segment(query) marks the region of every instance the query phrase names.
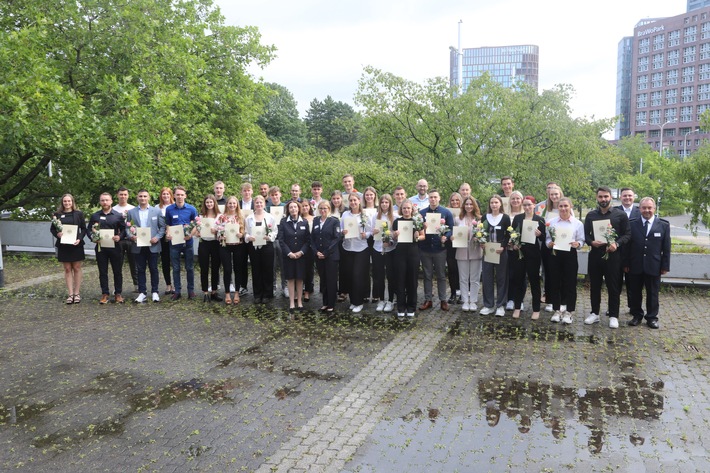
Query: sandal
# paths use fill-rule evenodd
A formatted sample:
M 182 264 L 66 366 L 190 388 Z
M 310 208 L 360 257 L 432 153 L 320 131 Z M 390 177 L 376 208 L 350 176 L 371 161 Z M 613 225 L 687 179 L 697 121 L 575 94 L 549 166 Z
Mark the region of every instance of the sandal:
M 240 298 L 238 294 L 239 293 L 235 293 L 234 302 L 234 304 L 239 304 L 240 302 Z
M 537 320 L 539 317 L 540 313 L 539 311 L 537 312 L 533 312 L 531 318 L 533 320 Z
M 65 304 L 73 304 L 74 302 L 74 296 L 70 294 L 65 301 Z
M 81 302 L 81 296 L 79 294 L 75 294 L 73 297 L 73 303 L 77 304 Z
M 225 296 L 224 300 L 226 305 L 230 305 L 232 304 L 232 300 L 230 295 L 229 294 L 225 294 Z

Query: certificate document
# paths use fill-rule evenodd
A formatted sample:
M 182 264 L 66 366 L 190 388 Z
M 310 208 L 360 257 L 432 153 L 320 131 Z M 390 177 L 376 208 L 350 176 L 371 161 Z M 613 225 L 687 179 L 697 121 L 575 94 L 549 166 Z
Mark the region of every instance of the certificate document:
M 137 247 L 147 247 L 151 246 L 151 227 L 136 227 Z
M 508 197 L 501 197 L 501 198 L 503 205 L 503 213 L 510 214 L 510 198 Z
M 452 248 L 465 248 L 468 246 L 469 226 L 454 226 L 452 229 Z
M 269 213 L 273 216 L 277 223 L 278 224 L 279 224 L 284 215 L 284 208 L 286 207 L 280 206 L 273 206 L 271 207 L 270 208 Z
M 78 225 L 63 224 L 62 229 L 62 236 L 60 240 L 60 244 L 69 244 L 73 245 L 76 242 L 78 233 Z
M 570 251 L 571 249 L 570 243 L 573 241 L 573 230 L 566 228 L 555 228 L 555 240 L 553 249 L 556 250 L 566 251 Z
M 113 239 L 115 233 L 113 229 L 100 229 L 100 242 L 101 248 L 115 248 L 115 243 Z
M 225 209 L 225 204 L 218 204 L 219 213 L 224 213 Z
M 441 213 L 428 213 L 424 216 L 426 217 L 425 223 L 426 221 L 426 234 L 438 234 L 441 223 Z
M 555 211 L 550 211 L 548 212 L 547 212 L 545 217 L 545 221 L 548 222 L 555 218 L 559 217 L 559 213 Z
M 262 246 L 266 245 L 266 235 L 265 228 L 264 224 L 257 226 L 252 227 L 252 235 L 255 239 L 253 243 L 254 246 Z
M 522 224 L 521 235 L 521 243 L 535 244 L 537 238 L 534 231 L 538 228 L 538 222 L 531 220 L 523 220 Z
M 225 242 L 228 244 L 236 244 L 240 241 L 237 235 L 239 232 L 239 223 L 225 223 Z
M 358 218 L 354 217 L 347 217 L 343 219 L 343 230 L 347 230 L 347 233 L 344 234 L 344 239 L 350 239 L 358 237 L 360 232 L 359 229 L 359 225 Z
M 215 227 L 215 218 L 204 218 L 204 216 L 201 220 L 200 239 L 207 241 L 215 240 L 216 236 L 212 231 Z
M 383 225 L 389 223 L 385 220 L 375 220 L 375 226 L 374 228 L 378 230 L 378 234 L 373 232 L 373 239 L 376 241 L 382 241 L 383 229 Z
M 168 233 L 171 237 L 171 245 L 185 244 L 185 240 L 184 229 L 182 225 L 175 225 L 173 226 L 168 226 L 167 229 Z
M 497 243 L 489 242 L 485 244 L 484 252 L 485 251 L 484 257 L 484 261 L 494 264 L 500 264 L 500 254 L 497 253 L 497 250 L 501 248 L 501 243 Z
M 593 221 L 593 236 L 595 241 L 599 241 L 606 242 L 604 235 L 607 231 L 608 228 L 611 223 L 610 219 L 603 220 Z
M 459 217 L 461 210 L 460 208 L 453 208 L 447 207 L 447 208 L 451 213 L 453 217 L 454 218 L 455 218 Z
M 397 242 L 398 244 L 407 243 L 414 243 L 413 236 L 414 235 L 413 228 L 413 221 L 404 221 L 400 220 L 398 223 L 398 228 L 399 234 Z
M 375 208 L 365 208 L 367 209 L 363 209 L 363 213 L 364 213 L 369 217 L 371 218 L 377 214 L 377 209 Z
M 243 219 L 246 220 L 249 216 L 253 214 L 253 210 L 251 209 L 242 209 L 241 212 Z

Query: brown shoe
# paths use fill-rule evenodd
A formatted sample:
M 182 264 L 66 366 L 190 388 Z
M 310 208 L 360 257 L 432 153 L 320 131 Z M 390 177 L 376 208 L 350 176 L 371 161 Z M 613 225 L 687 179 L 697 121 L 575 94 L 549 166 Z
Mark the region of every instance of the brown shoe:
M 119 303 L 120 304 L 124 303 L 124 299 L 121 294 L 115 294 L 115 303 Z
M 432 301 L 428 300 L 429 301 L 425 301 L 419 308 L 419 310 L 426 310 L 432 308 L 433 304 L 432 305 Z
M 102 296 L 99 302 L 101 304 L 107 304 L 109 300 L 109 295 L 107 294 L 102 294 Z
M 448 311 L 449 309 L 449 305 L 447 301 L 441 301 L 440 306 L 441 310 L 444 311 Z

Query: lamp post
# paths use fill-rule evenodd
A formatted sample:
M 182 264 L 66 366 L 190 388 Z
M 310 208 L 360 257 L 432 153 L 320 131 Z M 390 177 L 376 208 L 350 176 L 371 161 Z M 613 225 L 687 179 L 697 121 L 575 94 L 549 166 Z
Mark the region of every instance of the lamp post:
M 663 143 L 663 130 L 665 126 L 671 123 L 675 123 L 677 121 L 674 119 L 667 121 L 661 125 L 655 124 L 651 124 L 644 121 L 641 122 L 642 125 L 652 125 L 660 127 L 660 132 L 659 153 L 659 157 L 662 157 Z M 643 157 L 641 157 L 640 162 L 640 167 L 639 174 L 642 174 L 643 170 Z
M 699 132 L 700 130 L 701 129 L 697 128 L 693 131 L 689 131 L 685 133 L 684 140 L 683 155 L 683 159 L 685 159 L 687 155 L 687 138 L 689 134 L 691 134 Z

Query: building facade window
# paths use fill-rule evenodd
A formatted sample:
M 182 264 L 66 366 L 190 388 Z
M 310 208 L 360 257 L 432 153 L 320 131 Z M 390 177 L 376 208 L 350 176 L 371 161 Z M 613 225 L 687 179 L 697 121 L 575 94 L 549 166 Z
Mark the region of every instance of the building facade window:
M 650 42 L 650 38 L 644 38 L 639 41 L 639 54 L 645 54 L 649 53 Z
M 698 26 L 695 25 L 687 27 L 684 30 L 684 43 L 688 43 L 695 42 L 697 39 L 697 27 Z
M 680 30 L 676 30 L 668 33 L 668 47 L 678 46 L 680 43 Z
M 662 91 L 655 91 L 651 93 L 651 106 L 653 107 L 657 107 L 662 105 L 662 100 L 663 94 L 662 96 Z
M 647 117 L 647 112 L 645 111 L 640 111 L 636 113 L 636 126 L 642 126 L 646 123 Z
M 694 82 L 695 76 L 695 66 L 687 66 L 682 69 L 682 81 L 683 83 L 687 83 Z
M 703 101 L 710 100 L 710 84 L 700 84 L 698 87 L 698 101 Z
M 638 90 L 644 90 L 648 88 L 648 76 L 646 75 L 642 75 L 637 77 L 637 86 Z
M 681 101 L 684 103 L 692 102 L 693 101 L 694 91 L 694 87 L 692 86 L 686 86 L 681 88 Z
M 667 66 L 671 67 L 679 64 L 680 51 L 677 48 L 676 50 L 668 51 L 667 56 L 668 60 L 667 62 Z
M 652 79 L 651 87 L 654 88 L 659 88 L 663 86 L 663 73 L 661 72 L 660 72 L 652 74 L 652 75 L 651 81 Z
M 701 64 L 698 69 L 699 75 L 699 80 L 710 80 L 710 63 L 704 63 L 706 64 Z
M 644 108 L 648 107 L 648 93 L 643 93 L 641 94 L 637 94 L 637 98 L 636 107 L 639 108 Z
M 696 50 L 696 46 L 694 45 L 683 48 L 683 63 L 685 64 L 696 61 L 695 60 Z
M 678 83 L 678 69 L 674 69 L 672 70 L 668 70 L 666 73 L 666 85 L 670 86 L 675 85 Z
M 676 89 L 667 89 L 666 92 L 666 104 L 669 105 L 676 104 L 678 95 L 677 92 L 679 91 Z
M 682 106 L 680 109 L 680 121 L 684 123 L 691 122 L 693 118 L 693 106 Z

